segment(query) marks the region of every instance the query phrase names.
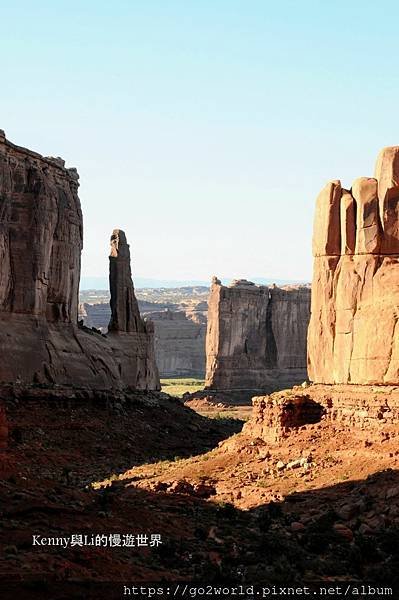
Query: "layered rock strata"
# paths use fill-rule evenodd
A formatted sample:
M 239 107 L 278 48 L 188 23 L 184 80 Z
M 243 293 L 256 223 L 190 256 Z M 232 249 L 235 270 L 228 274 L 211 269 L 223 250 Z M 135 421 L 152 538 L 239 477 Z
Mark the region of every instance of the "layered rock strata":
M 77 321 L 80 262 L 83 235 L 82 214 L 78 195 L 79 177 L 76 169 L 66 169 L 63 159 L 45 157 L 10 143 L 0 131 L 0 345 L 4 349 L 0 366 L 0 382 L 34 383 L 85 386 L 93 388 L 122 388 L 128 385 L 138 389 L 158 389 L 159 381 L 154 359 L 152 326 L 142 321 L 130 290 L 131 302 L 121 306 L 126 299 L 125 287 L 112 288 L 116 327 L 107 338 L 78 326 Z M 128 289 L 126 255 L 113 270 L 113 278 L 124 280 L 123 285 Z M 111 255 L 115 252 L 114 240 Z
M 253 415 L 251 419 L 244 427 L 244 433 L 257 437 L 269 442 L 278 442 L 295 430 L 306 425 L 312 425 L 323 419 L 327 419 L 341 426 L 346 426 L 350 430 L 354 428 L 371 433 L 376 432 L 382 435 L 388 426 L 397 425 L 399 418 L 399 387 L 393 386 L 361 386 L 348 384 L 328 385 L 316 384 L 306 388 L 296 387 L 290 390 L 253 398 Z
M 267 396 L 253 397 L 253 405 L 254 409 L 251 421 L 246 426 L 245 432 L 269 442 L 278 442 L 292 430 L 308 424 L 319 422 L 325 411 L 324 407 L 320 404 L 311 399 L 308 395 L 298 393 L 294 395 L 283 392 L 281 393 L 277 392 Z
M 308 335 L 308 370 L 310 379 L 316 383 L 399 384 L 399 146 L 382 149 L 377 161 L 374 178 L 363 177 L 355 180 L 350 190 L 343 189 L 340 181 L 332 181 L 322 190 L 317 200 L 313 238 L 314 272 L 313 276 L 311 317 Z
M 208 320 L 206 347 L 206 389 L 223 391 L 232 390 L 240 390 L 248 395 L 257 390 L 270 391 L 300 383 L 307 378 L 306 365 L 306 336 L 310 313 L 310 289 L 305 286 L 278 288 L 278 287 L 257 286 L 245 280 L 238 280 L 228 287 L 222 285 L 218 279 L 214 278 L 209 299 Z
M 157 366 L 162 377 L 198 377 L 203 378 L 205 373 L 205 351 L 206 317 L 200 311 L 196 314 L 177 311 L 166 310 L 152 313 L 150 316 L 154 323 L 155 341 L 155 351 Z

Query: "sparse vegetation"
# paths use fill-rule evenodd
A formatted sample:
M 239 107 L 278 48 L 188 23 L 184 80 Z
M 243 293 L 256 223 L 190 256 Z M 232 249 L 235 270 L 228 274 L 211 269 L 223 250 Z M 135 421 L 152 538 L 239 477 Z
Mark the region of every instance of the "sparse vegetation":
M 204 379 L 188 378 L 171 378 L 169 379 L 161 379 L 161 383 L 162 391 L 176 397 L 182 397 L 186 393 L 193 393 L 202 390 L 204 386 Z

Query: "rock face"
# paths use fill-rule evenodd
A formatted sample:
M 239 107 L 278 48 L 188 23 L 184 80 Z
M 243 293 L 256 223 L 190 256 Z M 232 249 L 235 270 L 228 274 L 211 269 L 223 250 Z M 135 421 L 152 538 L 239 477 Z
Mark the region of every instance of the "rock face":
M 203 379 L 205 374 L 205 342 L 207 322 L 207 302 L 200 302 L 189 309 L 180 305 L 172 305 L 174 309 L 164 308 L 163 303 L 147 302 L 138 299 L 138 305 L 142 315 L 153 322 L 154 330 L 155 360 L 161 377 L 197 377 Z M 87 327 L 93 327 L 107 333 L 111 315 L 110 303 L 99 303 L 95 304 L 81 303 L 79 307 L 79 316 Z
M 306 367 L 306 336 L 310 311 L 310 289 L 305 286 L 286 288 L 259 286 L 244 280 L 237 280 L 230 287 L 222 286 L 218 279 L 214 277 L 209 300 L 207 337 L 206 344 L 206 389 L 223 391 L 238 390 L 253 392 L 257 390 L 270 391 L 300 383 L 307 378 Z
M 111 317 L 111 312 L 110 303 L 103 302 L 94 304 L 84 303 L 79 303 L 78 318 L 83 321 L 85 326 L 101 330 L 102 333 L 107 333 L 109 324 Z
M 292 389 L 253 398 L 253 414 L 251 420 L 246 423 L 243 430 L 245 434 L 263 439 L 268 442 L 278 442 L 302 426 L 317 424 L 321 419 L 325 419 L 339 427 L 347 427 L 349 431 L 363 431 L 369 433 L 377 433 L 385 436 L 384 432 L 388 426 L 396 425 L 399 418 L 399 390 L 397 386 L 360 386 L 352 384 L 344 384 L 331 385 L 316 384 L 303 388 L 297 386 Z
M 152 326 L 141 321 L 134 299 L 133 287 L 129 288 L 128 279 L 130 275 L 125 237 L 121 243 L 123 259 L 118 259 L 114 237 L 112 243 L 111 261 L 116 258 L 111 270 L 111 282 L 118 282 L 112 291 L 114 328 L 108 338 L 78 327 L 77 320 L 82 240 L 82 215 L 78 193 L 78 175 L 76 169 L 66 169 L 62 159 L 48 158 L 10 143 L 0 131 L 0 344 L 4 350 L 0 366 L 0 382 L 44 383 L 106 388 L 131 386 L 138 389 L 159 389 L 159 380 L 154 359 Z M 121 293 L 126 304 L 122 309 Z
M 109 322 L 107 338 L 110 342 L 122 381 L 128 385 L 137 388 L 143 384 L 150 389 L 159 389 L 159 375 L 155 360 L 154 341 L 154 329 L 153 322 L 141 318 L 134 290 L 131 273 L 130 251 L 125 234 L 121 229 L 115 229 L 111 237 L 110 268 L 109 272 L 111 317 Z
M 3 405 L 0 402 L 0 451 L 5 449 L 6 447 L 7 449 L 8 441 L 8 427 L 6 411 Z M 1 473 L 1 469 L 0 467 L 0 471 Z
M 130 249 L 126 239 L 125 233 L 119 229 L 115 229 L 111 237 L 111 244 L 109 277 L 111 300 L 110 298 L 111 316 L 108 328 L 108 332 L 123 332 L 128 333 L 141 331 L 145 332 L 145 326 L 140 317 L 138 305 L 134 292 L 131 271 L 131 266 Z
M 272 443 L 278 442 L 284 437 L 288 435 L 292 429 L 296 429 L 305 425 L 319 422 L 325 411 L 322 405 L 316 402 L 307 395 L 298 393 L 294 395 L 283 392 L 277 392 L 268 396 L 255 397 L 252 399 L 253 407 L 253 414 L 251 420 L 245 424 L 244 429 L 245 433 Z
M 308 370 L 310 379 L 316 383 L 399 384 L 399 147 L 384 148 L 378 158 L 374 178 L 360 178 L 355 180 L 350 191 L 342 188 L 339 181 L 330 182 L 321 192 L 317 200 L 313 239 L 314 271 L 312 289 L 311 319 L 308 334 Z
M 182 311 L 175 311 L 168 310 L 151 313 L 151 318 L 154 322 L 155 338 L 155 351 L 157 364 L 161 376 L 168 377 L 204 377 L 205 369 L 205 351 L 206 317 L 199 311 L 193 314 Z

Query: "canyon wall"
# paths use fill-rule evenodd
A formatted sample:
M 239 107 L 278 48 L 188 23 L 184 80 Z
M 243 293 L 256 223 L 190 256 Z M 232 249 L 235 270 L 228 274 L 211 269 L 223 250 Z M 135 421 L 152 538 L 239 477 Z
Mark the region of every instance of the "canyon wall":
M 99 330 L 103 333 L 107 332 L 109 323 L 111 318 L 111 310 L 109 302 L 103 302 L 99 303 L 79 303 L 78 318 L 82 320 L 85 326 L 89 328 L 94 328 Z
M 129 287 L 130 259 L 126 254 L 126 240 L 116 249 L 112 238 L 111 267 L 111 282 L 118 282 L 110 289 L 113 296 L 113 330 L 107 337 L 78 326 L 77 322 L 80 263 L 83 235 L 82 214 L 78 195 L 79 177 L 76 169 L 66 169 L 63 159 L 46 157 L 10 143 L 0 130 L 0 342 L 3 352 L 0 367 L 0 382 L 56 384 L 105 388 L 130 386 L 139 389 L 159 389 L 159 379 L 155 364 L 153 346 L 153 326 L 141 320 L 134 298 L 133 286 Z
M 204 377 L 205 369 L 205 351 L 206 317 L 199 310 L 197 314 L 167 310 L 154 313 L 150 315 L 154 323 L 156 360 L 160 374 L 164 377 Z
M 195 377 L 204 378 L 205 372 L 205 341 L 207 317 L 206 318 L 207 304 L 202 302 L 190 309 L 157 309 L 157 303 L 143 302 L 138 300 L 139 307 L 145 305 L 145 311 L 141 313 L 153 322 L 154 332 L 155 360 L 161 377 Z M 79 305 L 79 314 L 85 325 L 99 329 L 103 332 L 107 332 L 108 326 L 111 316 L 111 311 L 109 303 L 103 303 L 91 304 L 85 303 Z
M 378 157 L 374 178 L 363 177 L 355 180 L 350 190 L 344 189 L 339 181 L 330 182 L 321 192 L 317 200 L 313 239 L 314 269 L 312 288 L 311 318 L 308 335 L 308 370 L 310 379 L 315 383 L 399 384 L 399 147 L 384 148 Z
M 234 390 L 253 392 L 257 390 L 270 391 L 300 383 L 307 379 L 306 364 L 306 335 L 310 312 L 310 290 L 307 286 L 277 287 L 257 286 L 245 280 L 239 280 L 227 287 L 222 285 L 218 279 L 214 277 L 209 300 L 207 337 L 206 342 L 206 389 L 223 391 Z

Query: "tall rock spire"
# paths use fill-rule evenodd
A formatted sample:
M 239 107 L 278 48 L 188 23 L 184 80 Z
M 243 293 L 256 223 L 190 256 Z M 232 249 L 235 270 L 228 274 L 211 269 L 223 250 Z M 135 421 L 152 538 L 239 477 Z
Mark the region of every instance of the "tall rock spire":
M 137 301 L 134 292 L 134 288 L 132 280 L 130 250 L 124 231 L 118 229 L 114 229 L 110 240 L 111 246 L 109 259 L 110 263 L 110 268 L 109 270 L 111 317 L 108 329 L 115 332 L 133 332 L 144 331 L 143 325 L 141 320 Z

